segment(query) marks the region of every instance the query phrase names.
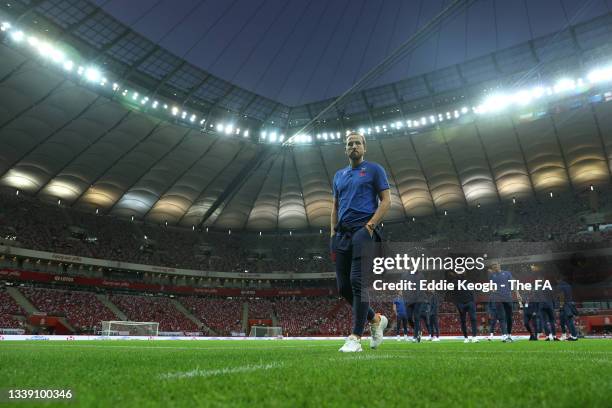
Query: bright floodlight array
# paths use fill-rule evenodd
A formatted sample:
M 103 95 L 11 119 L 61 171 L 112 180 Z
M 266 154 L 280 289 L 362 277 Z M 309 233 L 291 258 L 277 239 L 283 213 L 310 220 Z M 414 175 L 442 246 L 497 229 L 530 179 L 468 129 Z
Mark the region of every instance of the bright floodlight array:
M 588 91 L 598 84 L 612 81 L 612 66 L 595 69 L 588 73 L 585 78 L 563 78 L 553 83 L 543 83 L 537 86 L 510 92 L 499 91 L 489 95 L 478 105 L 470 107 L 464 106 L 454 110 L 432 113 L 428 115 L 362 127 L 356 126 L 361 134 L 366 135 L 390 133 L 405 129 L 416 129 L 433 126 L 441 122 L 457 120 L 466 115 L 496 114 L 510 108 L 523 108 L 535 102 L 548 101 L 567 96 L 580 94 Z M 49 42 L 15 28 L 8 22 L 2 22 L 0 26 L 0 30 L 7 33 L 9 38 L 17 45 L 28 45 L 42 57 L 51 61 L 66 72 L 74 72 L 91 84 L 96 84 L 103 88 L 110 87 L 113 93 L 118 93 L 132 103 L 140 106 L 163 111 L 172 118 L 185 124 L 198 125 L 211 131 L 215 131 L 219 134 L 249 137 L 249 130 L 232 123 L 206 123 L 206 118 L 199 118 L 196 113 L 183 110 L 180 103 L 163 103 L 126 87 L 116 82 L 111 83 L 98 68 L 83 62 L 79 63 L 67 57 L 60 48 Z M 260 143 L 277 144 L 302 144 L 339 142 L 342 134 L 337 130 L 321 130 L 315 136 L 302 130 L 288 138 L 279 130 L 269 130 L 261 129 L 258 139 Z
M 78 56 L 71 58 L 65 55 L 60 46 L 35 35 L 31 35 L 13 27 L 10 22 L 1 22 L 0 27 L 0 32 L 6 32 L 14 44 L 26 47 L 29 46 L 32 51 L 38 54 L 43 58 L 52 62 L 67 73 L 72 73 L 90 83 L 111 91 L 122 96 L 129 102 L 144 108 L 150 108 L 154 110 L 164 112 L 175 120 L 196 126 L 196 122 L 202 128 L 206 127 L 206 118 L 199 118 L 197 113 L 186 111 L 179 107 L 183 103 L 161 102 L 146 95 L 142 95 L 137 91 L 124 86 L 117 82 L 110 82 L 100 69 L 86 63 Z M 249 137 L 249 130 L 237 126 L 231 123 L 208 124 L 208 130 L 215 131 L 220 134 Z
M 397 121 L 365 127 L 359 127 L 358 132 L 364 135 L 378 134 L 397 131 L 405 128 L 416 129 L 437 124 L 446 121 L 456 120 L 465 115 L 470 114 L 480 115 L 500 113 L 505 110 L 513 108 L 523 108 L 535 102 L 542 102 L 548 97 L 548 101 L 568 96 L 587 92 L 597 85 L 608 82 L 612 82 L 612 66 L 592 70 L 586 77 L 586 80 L 582 78 L 563 78 L 552 84 L 544 84 L 516 91 L 511 93 L 497 92 L 486 97 L 481 104 L 469 108 L 465 106 L 455 110 L 437 113 L 406 120 Z M 324 142 L 339 139 L 339 132 L 328 131 L 317 134 L 316 139 Z M 289 140 L 292 144 L 305 143 L 311 143 L 313 139 L 306 139 L 297 135 Z

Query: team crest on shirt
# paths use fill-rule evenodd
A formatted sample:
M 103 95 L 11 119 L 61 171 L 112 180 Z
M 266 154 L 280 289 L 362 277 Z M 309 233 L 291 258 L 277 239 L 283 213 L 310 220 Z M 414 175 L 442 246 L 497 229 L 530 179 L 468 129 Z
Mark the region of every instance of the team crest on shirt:
M 360 170 L 359 176 L 361 177 L 365 177 L 366 175 L 366 171 L 365 167 L 362 167 Z

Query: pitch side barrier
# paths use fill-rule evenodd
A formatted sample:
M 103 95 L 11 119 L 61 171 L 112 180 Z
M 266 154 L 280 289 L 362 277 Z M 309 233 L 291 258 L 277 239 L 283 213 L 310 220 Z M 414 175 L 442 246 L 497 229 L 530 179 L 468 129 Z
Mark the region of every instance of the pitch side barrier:
M 0 341 L 104 341 L 125 340 L 148 341 L 159 341 L 175 340 L 186 341 L 205 341 L 216 340 L 239 341 L 258 341 L 262 340 L 271 341 L 304 340 L 334 340 L 343 341 L 346 337 L 325 337 L 321 336 L 311 337 L 284 337 L 280 338 L 266 337 L 188 337 L 182 336 L 178 337 L 164 336 L 99 336 L 77 335 L 73 336 L 59 335 L 0 335 Z M 440 340 L 464 340 L 464 336 L 441 336 Z M 513 336 L 513 339 L 527 339 L 529 336 Z M 384 336 L 388 341 L 395 340 L 395 336 Z M 501 339 L 501 336 L 495 336 L 494 339 Z M 363 339 L 369 339 L 369 337 L 363 337 Z M 424 344 L 428 341 L 422 341 Z

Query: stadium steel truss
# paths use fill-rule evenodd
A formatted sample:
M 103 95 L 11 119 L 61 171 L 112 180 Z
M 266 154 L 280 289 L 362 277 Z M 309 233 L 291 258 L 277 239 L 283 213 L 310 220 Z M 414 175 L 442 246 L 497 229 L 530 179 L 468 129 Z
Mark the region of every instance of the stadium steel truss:
M 551 35 L 406 80 L 353 92 L 326 111 L 333 99 L 291 107 L 242 89 L 189 64 L 129 29 L 89 2 L 22 0 L 0 7 L 0 16 L 36 30 L 46 28 L 50 37 L 60 39 L 134 89 L 176 102 L 205 119 L 192 125 L 185 117 L 169 118 L 124 101 L 120 92 L 101 92 L 15 45 L 6 32 L 1 34 L 0 57 L 0 185 L 82 210 L 191 228 L 201 226 L 221 229 L 276 230 L 304 230 L 328 227 L 331 208 L 331 183 L 335 171 L 346 164 L 340 137 L 347 129 L 362 129 L 367 135 L 367 159 L 381 163 L 388 171 L 393 205 L 386 219 L 392 221 L 563 191 L 575 191 L 610 183 L 612 176 L 612 85 L 607 80 L 586 86 L 588 72 L 612 61 L 612 14 L 606 14 Z M 548 92 L 554 96 L 527 105 L 483 113 L 479 109 L 484 90 L 503 89 L 530 77 L 535 70 L 540 78 L 557 78 L 560 74 L 575 73 L 569 87 Z M 270 141 L 270 132 L 291 135 L 317 118 L 305 142 L 285 146 Z M 213 124 L 231 116 L 252 134 L 234 138 Z

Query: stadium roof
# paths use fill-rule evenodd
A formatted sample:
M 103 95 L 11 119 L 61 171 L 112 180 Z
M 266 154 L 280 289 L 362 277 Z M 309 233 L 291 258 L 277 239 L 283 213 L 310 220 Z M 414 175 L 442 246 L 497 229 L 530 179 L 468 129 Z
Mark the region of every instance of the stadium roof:
M 188 117 L 169 120 L 148 109 L 139 109 L 115 92 L 100 89 L 20 46 L 19 31 L 4 31 L 0 48 L 0 184 L 82 209 L 190 227 L 196 225 L 254 230 L 319 228 L 328 226 L 333 172 L 346 164 L 341 147 L 331 138 L 348 127 L 368 129 L 368 159 L 382 163 L 389 171 L 393 204 L 388 220 L 397 220 L 563 190 L 577 189 L 610 182 L 610 148 L 612 131 L 607 78 L 603 83 L 583 84 L 589 71 L 612 62 L 611 38 L 612 16 L 608 13 L 574 25 L 545 23 L 564 30 L 552 33 L 542 28 L 544 36 L 500 43 L 511 46 L 466 55 L 445 68 L 424 71 L 388 84 L 350 94 L 330 118 L 319 121 L 312 133 L 329 131 L 329 137 L 304 146 L 284 147 L 259 142 L 262 135 L 245 139 L 189 124 Z M 155 34 L 132 32 L 89 2 L 45 1 L 17 1 L 0 9 L 16 26 L 38 31 L 71 45 L 83 56 L 136 87 L 159 97 L 191 101 L 180 106 L 194 112 L 226 113 L 234 94 L 249 94 L 247 107 L 236 108 L 243 113 L 267 104 L 295 122 L 278 125 L 278 133 L 300 127 L 330 105 L 328 100 L 292 107 L 237 86 L 201 70 L 169 53 L 170 44 L 155 45 L 144 37 Z M 550 95 L 534 104 L 480 116 L 478 109 L 484 90 L 512 90 L 542 81 L 553 84 L 563 75 L 574 78 L 548 88 Z M 607 10 L 602 2 L 550 2 L 550 21 L 562 9 L 569 15 L 592 15 Z M 181 88 L 178 79 L 183 69 L 199 75 L 196 86 Z M 224 83 L 223 97 L 208 101 L 208 94 L 217 82 Z M 508 35 L 514 28 L 500 28 L 499 20 L 495 31 L 483 31 L 484 37 Z M 435 42 L 442 45 L 449 27 L 444 27 Z M 274 114 L 267 111 L 261 118 L 267 128 Z M 532 14 L 528 31 L 537 32 Z M 440 48 L 437 52 L 439 63 L 429 68 L 442 67 Z M 146 44 L 146 52 L 135 49 L 137 43 Z M 488 1 L 472 5 L 483 10 Z M 153 66 L 167 71 L 155 74 Z M 112 12 L 112 2 L 103 6 Z M 465 16 L 461 25 L 465 38 Z M 457 47 L 445 46 L 449 53 Z M 497 8 L 508 2 L 495 2 Z
M 232 84 L 292 107 L 327 99 L 341 94 L 453 2 L 448 0 L 392 0 L 378 1 L 356 0 L 306 0 L 302 1 L 264 0 L 202 1 L 198 0 L 124 1 L 95 0 L 96 5 L 153 43 L 194 65 Z M 610 11 L 605 1 L 566 0 L 510 1 L 489 0 L 475 2 L 465 10 L 461 9 L 452 20 L 391 67 L 372 86 L 390 83 L 431 72 L 551 34 Z M 99 43 L 111 41 L 122 31 L 117 27 L 108 25 L 109 17 L 99 14 L 76 32 Z M 172 56 L 159 52 L 138 68 L 160 78 L 176 63 Z M 95 27 L 102 24 L 108 27 L 101 33 Z M 88 14 L 87 10 L 80 10 L 80 15 Z

